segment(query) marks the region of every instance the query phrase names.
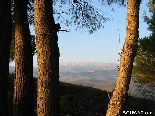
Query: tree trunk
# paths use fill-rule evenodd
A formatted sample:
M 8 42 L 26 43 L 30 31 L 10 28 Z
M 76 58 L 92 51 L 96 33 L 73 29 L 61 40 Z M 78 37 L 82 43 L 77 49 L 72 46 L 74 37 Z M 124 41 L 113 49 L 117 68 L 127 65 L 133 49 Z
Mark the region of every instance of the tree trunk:
M 112 97 L 109 103 L 107 112 L 106 116 L 117 116 L 121 115 L 121 112 L 126 95 L 129 88 L 130 80 L 132 72 L 133 63 L 135 55 L 136 55 L 138 39 L 139 35 L 139 30 L 138 32 L 139 24 L 139 8 L 141 0 L 128 0 L 127 3 L 127 20 L 126 37 L 125 41 L 121 55 L 120 67 L 118 67 L 118 71 L 119 70 L 116 84 L 115 89 L 113 93 Z
M 15 32 L 15 68 L 14 87 L 14 116 L 34 116 L 34 102 L 33 75 L 33 60 L 31 43 L 29 27 L 27 16 L 27 0 L 15 0 L 14 3 L 14 14 Z
M 59 28 L 59 25 L 55 25 L 54 19 L 53 16 L 53 5 L 51 0 L 35 0 L 34 7 L 34 20 L 35 24 L 36 44 L 37 53 L 38 65 L 38 72 L 37 91 L 37 115 L 40 116 L 59 116 L 60 114 L 60 107 L 59 88 L 59 53 L 57 41 L 58 41 L 57 32 Z
M 0 96 L 1 94 L 0 99 L 0 116 L 7 116 L 8 114 L 8 99 L 7 101 L 8 95 L 8 83 L 9 67 L 9 55 L 10 51 L 11 37 L 11 1 L 9 0 L 0 0 Z

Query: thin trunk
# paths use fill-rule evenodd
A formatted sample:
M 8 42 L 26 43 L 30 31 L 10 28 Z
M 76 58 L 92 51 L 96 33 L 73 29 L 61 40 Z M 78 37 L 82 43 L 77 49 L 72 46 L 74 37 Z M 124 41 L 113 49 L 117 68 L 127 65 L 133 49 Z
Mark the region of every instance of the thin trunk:
M 139 24 L 139 8 L 141 0 L 128 0 L 127 3 L 127 24 L 126 33 L 126 37 L 122 52 L 121 56 L 120 67 L 118 67 L 119 72 L 118 75 L 116 84 L 115 89 L 113 93 L 112 97 L 109 103 L 107 112 L 106 116 L 117 116 L 121 115 L 121 112 L 126 95 L 129 88 L 130 80 L 132 72 L 133 63 L 135 55 L 136 55 L 138 39 L 139 35 L 139 30 L 138 32 Z
M 33 82 L 33 60 L 31 43 L 29 27 L 27 16 L 27 0 L 15 0 L 14 3 L 15 4 L 14 9 L 14 14 L 15 32 L 15 68 L 14 87 L 14 116 L 34 116 L 34 101 Z
M 60 26 L 55 24 L 53 16 L 52 1 L 50 0 L 35 0 L 34 7 L 34 20 L 35 24 L 36 44 L 37 53 L 38 65 L 38 72 L 37 91 L 37 115 L 40 116 L 58 116 L 60 115 L 59 86 L 59 53 L 57 41 L 58 41 L 56 26 Z
M 9 55 L 10 51 L 11 37 L 11 9 L 10 11 L 11 7 L 11 1 L 9 0 L 0 0 L 0 96 L 1 94 L 0 99 L 0 116 L 7 116 L 8 114 L 8 83 L 9 67 Z

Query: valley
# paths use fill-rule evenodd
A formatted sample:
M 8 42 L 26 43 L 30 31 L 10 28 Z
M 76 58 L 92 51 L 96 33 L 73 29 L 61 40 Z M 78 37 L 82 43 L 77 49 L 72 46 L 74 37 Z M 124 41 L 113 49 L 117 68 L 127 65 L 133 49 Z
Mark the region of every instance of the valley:
M 59 68 L 59 72 L 60 78 L 58 79 L 62 82 L 64 82 L 79 85 L 85 86 L 89 86 L 95 88 L 101 89 L 102 90 L 113 91 L 114 88 L 116 83 L 116 77 L 118 73 L 118 72 L 116 69 L 116 67 L 119 65 L 115 63 L 106 63 L 90 62 L 86 61 L 88 62 L 84 62 L 78 63 L 76 62 L 60 63 Z M 140 97 L 142 97 L 139 93 L 137 89 L 137 87 L 139 84 L 133 82 L 135 81 L 131 80 L 129 90 L 129 94 L 133 96 Z M 36 77 L 37 77 L 37 66 L 33 67 L 33 76 Z M 9 68 L 10 73 L 13 72 L 14 72 L 14 68 L 15 67 L 11 66 Z
M 114 63 L 105 63 L 91 62 L 88 61 L 84 62 L 72 62 L 60 63 L 59 66 L 59 71 L 60 79 L 59 79 L 61 82 L 65 82 L 80 85 L 78 84 L 85 86 L 90 86 L 96 88 L 98 88 L 104 90 L 112 91 L 114 88 L 116 80 L 117 73 L 116 66 L 118 66 L 118 64 Z M 33 76 L 36 77 L 37 77 L 37 66 L 34 66 L 33 69 Z M 13 72 L 14 72 L 14 68 L 15 67 L 11 66 L 9 68 L 10 73 Z

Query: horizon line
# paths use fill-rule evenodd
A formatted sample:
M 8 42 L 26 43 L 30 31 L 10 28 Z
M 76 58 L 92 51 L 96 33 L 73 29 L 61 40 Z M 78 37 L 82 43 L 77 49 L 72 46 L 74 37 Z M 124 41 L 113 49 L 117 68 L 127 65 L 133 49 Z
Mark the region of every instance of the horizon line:
M 82 61 L 78 62 L 74 61 L 69 61 L 71 62 L 59 62 L 59 65 L 65 63 L 82 63 L 87 62 L 100 63 L 113 64 L 120 64 L 118 63 L 110 62 L 106 63 L 108 62 L 104 62 L 92 61 Z M 37 67 L 39 65 L 33 65 L 33 67 Z M 11 66 L 15 67 L 15 65 L 8 65 Z M 10 64 L 10 63 L 9 62 L 9 64 Z

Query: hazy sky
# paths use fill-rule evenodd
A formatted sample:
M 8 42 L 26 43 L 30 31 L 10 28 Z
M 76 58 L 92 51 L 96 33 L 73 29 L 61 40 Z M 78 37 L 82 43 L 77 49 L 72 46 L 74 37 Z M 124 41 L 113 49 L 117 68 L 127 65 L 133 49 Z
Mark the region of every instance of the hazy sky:
M 119 63 L 118 60 L 120 59 L 118 53 L 119 51 L 120 53 L 120 46 L 122 47 L 124 43 L 125 38 L 126 26 L 126 16 L 127 10 L 126 12 L 127 7 L 121 7 L 117 4 L 114 4 L 110 7 L 106 6 L 108 7 L 97 5 L 96 7 L 101 9 L 105 9 L 103 11 L 107 12 L 110 14 L 106 16 L 108 16 L 112 19 L 113 17 L 113 20 L 106 22 L 104 28 L 103 28 L 92 34 L 90 34 L 86 31 L 80 30 L 82 31 L 76 31 L 74 26 L 66 28 L 65 28 L 63 24 L 61 24 L 62 28 L 65 29 L 70 29 L 70 32 L 59 32 L 58 35 L 58 41 L 60 52 L 60 63 L 63 62 L 76 62 L 91 61 L 95 62 L 114 63 Z M 148 0 L 143 0 L 141 5 L 140 8 L 140 19 L 139 32 L 139 36 L 140 38 L 146 36 L 147 36 L 151 33 L 147 30 L 147 25 L 143 20 L 143 16 L 144 10 L 146 11 L 147 15 L 149 15 L 148 8 L 146 5 Z M 34 59 L 34 66 L 37 66 L 37 57 L 35 54 Z M 119 46 L 119 44 L 118 31 L 118 27 L 120 31 L 120 38 L 121 42 Z M 31 33 L 34 34 L 34 32 L 32 28 L 31 29 Z M 114 12 L 110 9 L 114 8 L 115 10 Z M 10 63 L 10 65 L 14 65 L 14 61 L 13 63 Z

